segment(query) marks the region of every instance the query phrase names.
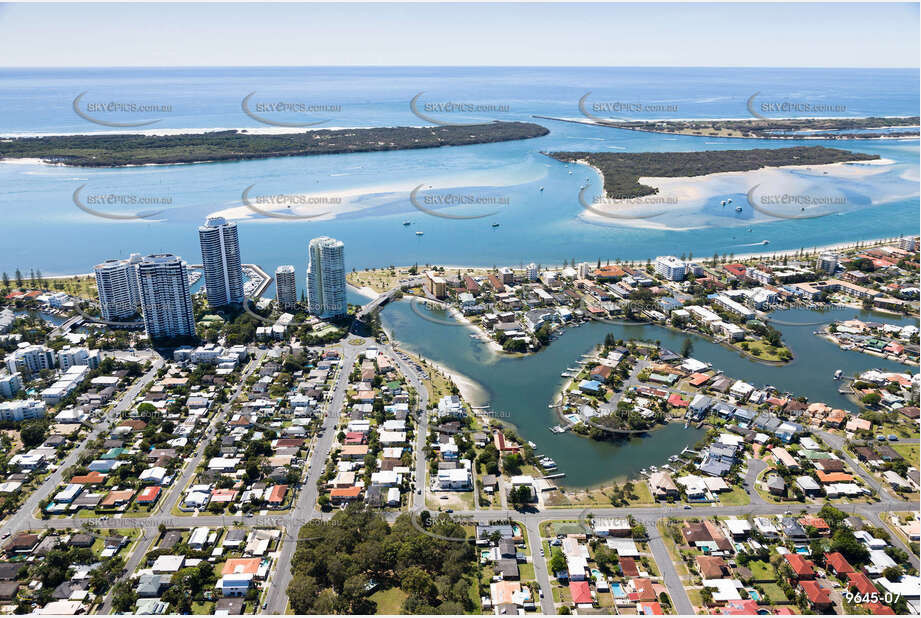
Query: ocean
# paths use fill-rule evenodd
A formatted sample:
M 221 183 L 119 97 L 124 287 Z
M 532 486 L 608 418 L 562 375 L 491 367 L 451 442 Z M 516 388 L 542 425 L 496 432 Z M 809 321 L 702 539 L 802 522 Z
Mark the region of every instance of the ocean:
M 550 129 L 549 136 L 523 141 L 435 149 L 116 169 L 58 167 L 32 162 L 0 162 L 3 243 L 0 271 L 40 269 L 44 275 L 86 273 L 99 261 L 138 253 L 172 252 L 195 264 L 200 261 L 196 228 L 209 213 L 226 210 L 239 216 L 242 259 L 272 272 L 278 264 L 293 264 L 303 282 L 307 240 L 324 234 L 344 241 L 348 269 L 411 264 L 482 265 L 557 264 L 571 260 L 644 259 L 666 254 L 747 253 L 767 239 L 766 250 L 807 248 L 845 241 L 918 233 L 918 140 L 757 140 L 652 134 L 532 118 L 536 115 L 580 119 L 579 98 L 630 119 L 749 118 L 748 101 L 806 101 L 838 111 L 814 115 L 857 116 L 914 115 L 920 106 L 916 70 L 609 68 L 355 68 L 28 69 L 0 71 L 0 136 L 21 136 L 99 132 L 239 129 L 284 131 L 256 120 L 316 122 L 315 128 L 429 125 L 409 105 L 435 121 L 461 123 L 512 120 L 536 122 Z M 691 211 L 657 217 L 661 229 L 640 227 L 634 222 L 585 218 L 579 193 L 600 194 L 601 180 L 589 167 L 559 163 L 542 154 L 551 151 L 645 152 L 785 147 L 794 145 L 824 145 L 879 155 L 891 164 L 842 178 L 816 178 L 803 171 L 789 174 L 789 182 L 828 187 L 846 197 L 847 207 L 821 218 L 791 219 L 720 207 L 721 199 L 745 206 L 746 192 L 733 185 L 720 195 L 703 196 Z M 258 196 L 314 194 L 326 216 L 312 220 L 267 218 L 241 207 L 245 189 Z M 77 108 L 103 110 L 85 114 L 106 121 L 156 123 L 129 129 L 94 124 L 74 111 L 74 99 L 83 93 Z M 95 216 L 79 208 L 92 199 L 96 212 L 140 214 L 159 211 L 156 216 L 125 221 Z M 478 218 L 442 218 L 418 209 L 419 203 L 445 204 L 436 194 L 455 205 L 437 212 Z M 110 106 L 144 105 L 145 111 L 106 113 Z M 433 202 L 409 198 L 415 187 Z M 253 92 L 247 107 L 254 116 L 245 113 L 241 101 Z

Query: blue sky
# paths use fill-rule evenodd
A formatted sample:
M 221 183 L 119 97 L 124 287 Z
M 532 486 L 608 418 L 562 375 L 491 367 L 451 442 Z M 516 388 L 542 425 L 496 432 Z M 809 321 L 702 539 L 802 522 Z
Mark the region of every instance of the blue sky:
M 919 67 L 919 4 L 910 4 L 440 4 L 156 4 L 110 4 L 0 4 L 0 66 L 214 66 L 358 65 L 709 66 L 835 67 Z

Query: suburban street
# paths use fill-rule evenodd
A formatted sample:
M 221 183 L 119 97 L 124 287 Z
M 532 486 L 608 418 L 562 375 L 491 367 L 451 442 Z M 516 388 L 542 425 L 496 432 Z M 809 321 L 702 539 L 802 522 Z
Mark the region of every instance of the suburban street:
M 353 365 L 361 353 L 373 347 L 393 361 L 416 393 L 416 416 L 414 490 L 410 499 L 410 512 L 417 513 L 425 509 L 425 483 L 427 464 L 424 450 L 428 428 L 429 395 L 424 383 L 424 376 L 392 346 L 364 336 L 358 343 L 352 336 L 340 344 L 341 360 L 333 379 L 333 385 L 322 408 L 322 428 L 314 441 L 302 482 L 290 511 L 276 515 L 214 515 L 204 512 L 189 516 L 174 516 L 173 511 L 204 457 L 204 450 L 228 415 L 244 388 L 246 380 L 259 366 L 266 353 L 259 349 L 243 372 L 230 398 L 212 417 L 193 454 L 164 496 L 159 509 L 148 517 L 114 517 L 110 519 L 67 518 L 40 519 L 35 517 L 38 504 L 60 485 L 63 471 L 76 463 L 86 447 L 125 411 L 129 410 L 140 391 L 154 379 L 165 361 L 158 358 L 149 370 L 126 391 L 101 423 L 91 430 L 82 447 L 74 449 L 16 513 L 3 524 L 2 531 L 11 534 L 21 530 L 79 528 L 102 535 L 111 528 L 140 528 L 143 534 L 126 560 L 123 578 L 131 576 L 158 535 L 158 528 L 226 527 L 237 525 L 276 527 L 285 529 L 276 557 L 276 567 L 266 588 L 264 614 L 284 614 L 288 608 L 287 590 L 292 578 L 290 564 L 297 546 L 298 529 L 309 520 L 330 520 L 336 511 L 322 511 L 317 508 L 318 482 L 336 440 L 336 429 L 344 409 L 348 379 Z M 544 615 L 556 614 L 546 560 L 540 556 L 540 524 L 550 520 L 583 520 L 588 512 L 597 517 L 634 517 L 647 527 L 649 547 L 677 613 L 693 614 L 693 608 L 657 527 L 659 520 L 670 517 L 688 518 L 692 517 L 782 515 L 788 510 L 816 512 L 823 506 L 819 503 L 792 506 L 768 503 L 754 491 L 754 481 L 766 464 L 750 458 L 746 478 L 753 503 L 743 506 L 693 506 L 673 505 L 615 508 L 548 508 L 508 513 L 527 529 L 536 579 L 545 595 L 537 600 Z M 851 458 L 844 455 L 848 465 L 879 493 L 880 502 L 839 505 L 843 510 L 863 516 L 876 525 L 883 525 L 881 517 L 890 512 L 916 510 L 917 504 L 897 500 Z M 471 523 L 490 523 L 504 516 L 504 511 L 475 509 L 457 510 L 453 516 Z M 842 450 L 843 438 L 820 430 L 819 434 L 833 449 Z M 918 560 L 900 538 L 893 534 L 893 543 L 909 553 L 913 566 L 918 567 Z M 107 594 L 102 610 L 111 611 L 111 594 Z M 402 513 L 387 512 L 384 516 L 391 522 Z

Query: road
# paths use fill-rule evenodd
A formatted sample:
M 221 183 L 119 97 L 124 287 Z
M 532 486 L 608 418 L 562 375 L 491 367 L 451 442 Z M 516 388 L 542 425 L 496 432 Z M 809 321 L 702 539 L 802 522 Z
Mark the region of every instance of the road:
M 100 423 L 95 426 L 84 439 L 82 445 L 74 448 L 57 467 L 27 499 L 21 507 L 5 521 L 1 528 L 3 534 L 29 528 L 38 521 L 33 515 L 38 508 L 39 503 L 59 487 L 62 481 L 64 471 L 75 465 L 83 453 L 89 443 L 96 439 L 112 422 L 118 418 L 133 405 L 135 396 L 154 379 L 164 363 L 163 359 L 158 359 L 145 374 L 134 383 L 121 397 Z
M 336 439 L 336 429 L 343 411 L 350 369 L 361 352 L 372 346 L 392 359 L 417 394 L 414 489 L 424 489 L 427 465 L 424 448 L 428 427 L 429 396 L 420 373 L 390 345 L 364 338 L 358 346 L 346 341 L 341 344 L 342 358 L 329 395 L 322 409 L 322 430 L 315 440 L 304 477 L 291 512 L 281 515 L 226 516 L 203 513 L 195 517 L 174 516 L 171 511 L 203 458 L 205 448 L 243 390 L 246 378 L 256 370 L 265 354 L 261 351 L 246 368 L 231 398 L 212 419 L 193 456 L 162 502 L 160 511 L 144 518 L 95 519 L 75 518 L 41 520 L 34 517 L 38 504 L 61 484 L 63 471 L 76 463 L 86 447 L 75 448 L 58 467 L 27 500 L 24 506 L 1 526 L 4 533 L 37 528 L 59 529 L 92 526 L 102 534 L 109 528 L 140 528 L 144 534 L 126 561 L 125 577 L 131 576 L 157 536 L 160 524 L 170 528 L 225 527 L 241 523 L 251 526 L 283 527 L 285 531 L 277 556 L 276 569 L 266 590 L 264 614 L 284 614 L 287 609 L 287 590 L 292 578 L 290 566 L 296 547 L 297 532 L 302 525 L 312 519 L 329 520 L 334 513 L 317 510 L 318 483 Z M 697 506 L 687 509 L 680 505 L 618 508 L 591 508 L 592 514 L 599 517 L 634 517 L 645 525 L 649 534 L 649 546 L 677 612 L 690 615 L 693 608 L 656 525 L 663 518 L 782 515 L 787 508 L 816 513 L 822 504 L 789 506 L 764 503 L 754 490 L 754 481 L 764 463 L 750 459 L 746 482 L 751 490 L 752 504 L 741 506 Z M 539 600 L 543 614 L 555 613 L 546 561 L 540 557 L 540 523 L 551 520 L 579 520 L 588 509 L 552 508 L 509 514 L 527 529 L 537 582 L 544 591 L 544 598 Z M 864 517 L 876 525 L 883 525 L 880 517 L 891 511 L 912 511 L 918 509 L 915 503 L 898 501 L 850 457 L 847 464 L 880 494 L 881 502 L 839 505 L 844 509 Z M 108 428 L 110 422 L 132 406 L 138 393 L 155 378 L 164 361 L 158 358 L 149 371 L 125 392 L 105 418 L 86 438 L 86 445 Z M 495 510 L 456 511 L 454 515 L 474 523 L 489 523 L 501 515 Z M 844 438 L 825 432 L 817 432 L 831 448 L 841 450 Z M 412 511 L 424 509 L 424 496 L 414 492 L 410 502 Z M 894 544 L 909 552 L 913 566 L 918 567 L 918 560 L 896 535 L 892 535 Z M 387 511 L 385 518 L 392 522 L 400 513 Z M 107 598 L 102 610 L 111 611 L 111 599 Z
M 535 577 L 543 593 L 543 597 L 538 599 L 541 607 L 541 612 L 545 615 L 552 615 L 556 614 L 556 610 L 552 592 L 552 585 L 550 581 L 547 563 L 549 556 L 541 557 L 542 539 L 539 529 L 539 523 L 535 520 L 530 520 L 526 525 L 527 535 L 531 552 L 532 560 L 534 567 Z

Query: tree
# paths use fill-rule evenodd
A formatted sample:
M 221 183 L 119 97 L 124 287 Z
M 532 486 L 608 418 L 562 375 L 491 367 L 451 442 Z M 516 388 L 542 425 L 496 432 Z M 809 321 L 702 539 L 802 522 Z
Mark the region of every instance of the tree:
M 34 422 L 23 425 L 20 435 L 24 445 L 28 447 L 33 447 L 44 442 L 46 433 L 46 425 L 41 422 Z
M 133 588 L 126 581 L 122 581 L 115 584 L 113 591 L 113 609 L 115 613 L 128 613 L 136 602 L 138 597 Z
M 869 551 L 861 542 L 857 540 L 853 533 L 850 529 L 841 526 L 832 536 L 830 548 L 831 552 L 839 552 L 844 556 L 846 560 L 855 566 L 865 564 L 869 559 Z
M 554 548 L 551 553 L 551 558 L 548 566 L 552 574 L 554 574 L 566 570 L 566 560 L 563 554 L 558 548 Z
M 307 614 L 312 613 L 313 604 L 317 596 L 318 589 L 316 581 L 314 577 L 306 575 L 295 575 L 289 584 L 287 591 L 288 599 L 295 614 Z
M 875 407 L 879 404 L 881 400 L 881 396 L 877 392 L 868 393 L 861 398 L 862 403 L 869 407 Z
M 682 346 L 681 355 L 686 358 L 690 356 L 693 352 L 693 341 L 689 337 L 685 338 Z

